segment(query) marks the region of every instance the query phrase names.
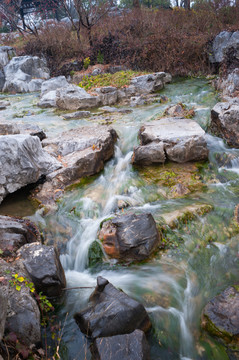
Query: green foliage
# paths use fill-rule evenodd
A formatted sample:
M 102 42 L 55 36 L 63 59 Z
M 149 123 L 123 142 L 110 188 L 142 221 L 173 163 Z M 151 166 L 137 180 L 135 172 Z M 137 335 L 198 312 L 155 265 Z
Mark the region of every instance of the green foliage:
M 137 72 L 130 70 L 128 71 L 123 71 L 117 72 L 114 74 L 110 74 L 108 73 L 90 77 L 86 76 L 83 79 L 79 84 L 80 87 L 82 87 L 87 90 L 93 89 L 98 87 L 111 86 L 119 88 L 128 86 L 132 78 L 143 74 L 142 72 Z
M 104 62 L 104 57 L 100 50 L 99 51 L 97 57 L 97 63 L 99 64 L 103 64 Z
M 89 57 L 88 57 L 84 59 L 83 64 L 84 69 L 87 70 L 90 64 L 90 62 L 91 62 Z
M 94 241 L 91 245 L 89 249 L 88 255 L 89 261 L 89 266 L 91 267 L 95 266 L 100 263 L 102 263 L 103 253 L 101 246 L 98 241 Z

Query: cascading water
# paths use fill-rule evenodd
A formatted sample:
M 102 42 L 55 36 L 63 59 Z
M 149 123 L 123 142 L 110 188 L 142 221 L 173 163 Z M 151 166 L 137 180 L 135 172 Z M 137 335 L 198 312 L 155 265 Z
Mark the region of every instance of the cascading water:
M 146 107 L 134 109 L 133 113 L 123 117 L 113 125 L 119 135 L 114 158 L 107 163 L 103 172 L 84 185 L 66 194 L 60 203 L 56 214 L 42 217 L 40 211 L 30 217 L 43 228 L 48 238 L 61 246 L 61 261 L 66 273 L 68 287 L 93 287 L 88 289 L 67 290 L 64 307 L 58 313 L 65 325 L 63 330 L 61 359 L 90 359 L 89 343 L 81 333 L 72 316 L 87 305 L 89 296 L 96 284 L 96 276 L 102 276 L 144 305 L 148 312 L 154 328 L 148 336 L 151 347 L 151 359 L 184 360 L 191 359 L 195 360 L 228 359 L 227 355 L 220 344 L 205 334 L 201 337 L 200 328 L 200 315 L 204 306 L 213 296 L 238 279 L 239 271 L 238 267 L 239 251 L 238 239 L 233 232 L 227 234 L 237 199 L 239 159 L 239 150 L 228 149 L 220 139 L 208 135 L 207 140 L 210 152 L 209 165 L 202 169 L 200 175 L 207 186 L 207 191 L 197 191 L 183 198 L 171 199 L 164 196 L 158 190 L 158 185 L 148 181 L 142 174 L 133 168 L 130 162 L 133 148 L 137 143 L 137 133 L 141 123 L 149 121 L 157 114 L 162 113 L 169 104 L 154 104 Z M 176 244 L 168 252 L 160 253 L 148 262 L 129 266 L 119 265 L 110 259 L 91 268 L 88 257 L 90 247 L 97 238 L 97 233 L 102 221 L 116 214 L 131 212 L 137 213 L 150 212 L 157 219 L 164 213 L 190 205 L 204 203 L 214 205 L 214 210 L 205 216 L 192 221 L 182 228 L 172 230 L 172 235 L 180 240 L 180 245 Z M 196 119 L 203 128 L 207 127 L 210 115 L 210 109 L 216 101 L 216 96 L 204 80 L 188 80 L 167 86 L 164 92 L 172 103 L 183 102 L 189 107 L 196 106 Z M 36 115 L 36 123 L 46 128 L 50 136 L 59 131 L 64 125 L 64 129 L 88 124 L 84 120 L 65 122 L 51 112 Z M 29 108 L 32 97 L 23 96 L 22 107 Z

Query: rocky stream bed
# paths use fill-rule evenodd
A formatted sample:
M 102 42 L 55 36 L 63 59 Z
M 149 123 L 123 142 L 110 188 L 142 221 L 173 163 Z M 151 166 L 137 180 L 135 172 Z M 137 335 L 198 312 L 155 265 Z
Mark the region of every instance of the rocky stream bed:
M 195 359 L 200 360 L 219 359 L 238 359 L 238 323 L 238 298 L 239 258 L 237 213 L 239 176 L 239 150 L 229 147 L 219 138 L 208 132 L 211 119 L 211 110 L 218 101 L 216 93 L 205 79 L 182 79 L 166 85 L 150 104 L 138 106 L 125 105 L 114 109 L 92 109 L 80 119 L 72 119 L 63 111 L 38 107 L 40 93 L 10 95 L 2 94 L 0 100 L 9 103 L 0 113 L 1 123 L 8 124 L 9 128 L 5 130 L 5 149 L 10 143 L 9 132 L 14 124 L 16 133 L 23 133 L 24 151 L 30 148 L 38 149 L 33 162 L 42 175 L 46 173 L 41 162 L 42 151 L 47 152 L 47 165 L 52 167 L 50 174 L 36 187 L 27 187 L 7 196 L 19 186 L 13 175 L 5 170 L 4 176 L 12 176 L 12 187 L 4 187 L 4 199 L 0 206 L 0 215 L 23 216 L 36 224 L 40 231 L 36 236 L 44 238 L 44 243 L 50 246 L 45 258 L 41 257 L 42 248 L 35 244 L 25 244 L 18 254 L 18 267 L 23 263 L 28 272 L 37 277 L 37 286 L 51 296 L 59 296 L 65 286 L 72 289 L 66 290 L 55 314 L 62 333 L 59 352 L 62 359 L 119 359 L 135 359 L 169 359 Z M 61 264 L 56 261 L 50 265 L 53 287 L 45 282 L 44 264 L 38 276 L 34 275 L 34 265 L 29 259 L 39 256 L 41 264 L 53 257 L 53 245 L 59 250 Z M 169 108 L 180 103 L 184 105 L 170 113 L 170 119 L 160 128 L 154 127 Z M 35 239 L 27 239 L 22 225 L 18 228 L 14 241 L 25 243 Z M 226 317 L 231 316 L 233 323 L 217 322 L 214 304 Z M 26 128 L 29 133 L 44 130 L 47 139 L 26 135 Z M 181 113 L 185 105 L 187 110 L 194 108 L 194 116 L 191 120 Z M 225 324 L 226 330 L 212 331 L 211 320 L 221 329 Z M 31 183 L 38 179 L 40 173 L 33 170 Z M 47 342 L 51 345 L 51 331 L 48 327 Z M 2 240 L 5 247 L 9 236 L 5 233 Z M 229 305 L 222 310 L 220 298 Z M 189 134 L 192 140 L 185 141 L 185 134 Z M 61 265 L 65 272 L 66 279 L 61 274 Z M 35 341 L 39 340 L 40 334 L 36 332 Z

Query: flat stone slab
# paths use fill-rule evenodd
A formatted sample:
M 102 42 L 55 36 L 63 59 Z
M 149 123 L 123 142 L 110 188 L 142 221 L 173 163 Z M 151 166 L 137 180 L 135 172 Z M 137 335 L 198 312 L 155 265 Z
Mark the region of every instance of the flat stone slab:
M 207 159 L 208 155 L 208 151 L 205 136 L 205 132 L 198 123 L 190 119 L 175 117 L 171 118 L 167 117 L 149 123 L 142 126 L 139 131 L 140 147 L 136 147 L 132 160 L 134 164 L 141 165 L 144 149 L 148 156 L 148 162 L 145 154 L 142 165 L 155 163 L 155 156 L 159 158 L 159 163 L 163 163 L 163 149 L 164 151 L 166 160 L 182 163 L 190 161 L 198 161 Z M 140 154 L 139 161 L 136 153 Z M 157 143 L 159 148 L 157 153 Z
M 144 332 L 140 330 L 136 330 L 130 334 L 112 336 L 112 337 L 99 338 L 95 340 L 93 344 L 92 354 L 94 360 L 149 360 L 150 356 L 149 347 Z

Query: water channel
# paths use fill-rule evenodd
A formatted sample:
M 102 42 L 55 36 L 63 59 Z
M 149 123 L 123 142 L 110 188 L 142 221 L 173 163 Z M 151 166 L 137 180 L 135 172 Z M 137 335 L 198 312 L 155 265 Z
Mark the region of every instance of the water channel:
M 162 93 L 170 99 L 167 104 L 155 103 L 151 105 L 134 108 L 132 113 L 121 116 L 112 125 L 120 136 L 115 146 L 115 157 L 106 164 L 104 171 L 79 185 L 66 193 L 59 203 L 57 213 L 43 216 L 41 209 L 36 211 L 26 197 L 26 193 L 21 192 L 4 200 L 0 208 L 0 214 L 25 216 L 35 221 L 45 235 L 48 243 L 55 243 L 61 251 L 61 261 L 66 273 L 67 287 L 96 286 L 96 277 L 100 275 L 106 278 L 114 285 L 142 303 L 148 311 L 153 327 L 148 337 L 151 347 L 151 360 L 204 359 L 229 359 L 224 347 L 218 341 L 201 331 L 200 318 L 203 307 L 210 299 L 228 286 L 238 282 L 239 274 L 239 237 L 232 223 L 235 207 L 238 203 L 239 185 L 239 150 L 227 148 L 221 139 L 208 134 L 209 161 L 203 164 L 197 164 L 197 177 L 203 185 L 181 198 L 168 197 L 167 192 L 170 188 L 170 182 L 164 181 L 163 185 L 155 180 L 165 168 L 169 174 L 175 173 L 173 166 L 167 165 L 143 171 L 132 167 L 130 161 L 133 148 L 137 143 L 137 133 L 141 124 L 150 121 L 160 114 L 171 104 L 182 102 L 189 108 L 194 107 L 196 114 L 195 119 L 206 131 L 210 118 L 210 110 L 218 100 L 217 95 L 205 79 L 189 79 L 177 81 L 166 86 Z M 203 216 L 199 216 L 183 225 L 168 231 L 165 241 L 169 241 L 170 245 L 167 251 L 161 251 L 148 261 L 138 264 L 120 265 L 108 259 L 93 266 L 89 266 L 88 254 L 90 246 L 97 238 L 97 232 L 102 221 L 116 214 L 151 212 L 158 223 L 162 214 L 182 209 L 189 205 L 206 204 L 213 206 L 213 210 Z M 50 109 L 42 110 L 36 106 L 38 94 L 9 96 L 11 107 L 1 112 L 0 116 L 10 121 L 32 123 L 39 125 L 51 137 L 65 130 L 84 125 L 91 125 L 94 120 L 80 120 L 64 121 L 61 116 Z M 59 308 L 58 315 L 64 325 L 61 347 L 61 359 L 92 359 L 89 348 L 90 343 L 80 331 L 73 318 L 74 314 L 86 306 L 92 289 L 75 289 L 67 292 L 63 306 Z M 118 207 L 119 200 L 125 202 L 130 206 L 122 210 Z M 180 171 L 184 174 L 184 164 L 180 164 Z

